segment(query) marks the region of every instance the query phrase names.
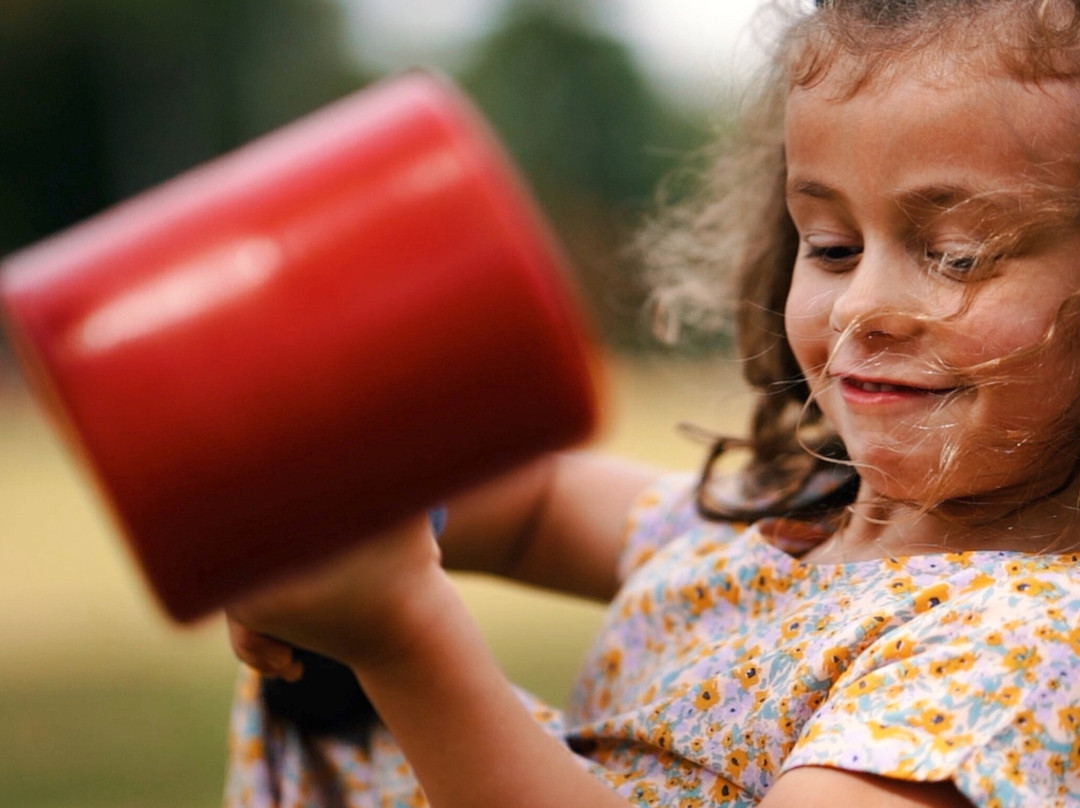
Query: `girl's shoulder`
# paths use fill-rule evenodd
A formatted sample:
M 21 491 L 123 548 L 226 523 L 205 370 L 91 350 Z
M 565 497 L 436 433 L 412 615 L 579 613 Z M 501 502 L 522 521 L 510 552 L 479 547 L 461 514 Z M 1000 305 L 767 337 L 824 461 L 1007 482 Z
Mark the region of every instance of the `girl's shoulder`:
M 696 531 L 705 531 L 722 534 L 740 532 L 745 526 L 740 524 L 708 520 L 701 516 L 697 508 L 695 494 L 698 476 L 689 472 L 673 472 L 660 477 L 640 494 L 630 511 L 624 535 L 624 546 L 619 567 L 620 578 L 625 579 L 630 573 L 643 565 L 661 549 L 675 539 Z
M 906 581 L 922 587 L 940 584 L 960 593 L 985 593 L 999 598 L 1010 594 L 1029 596 L 1038 593 L 1054 593 L 1058 597 L 1075 596 L 1080 600 L 1080 553 L 1051 554 L 990 550 L 934 553 L 897 558 L 891 557 L 872 562 L 858 562 L 850 566 L 871 568 L 875 577 L 896 582 L 896 586 Z

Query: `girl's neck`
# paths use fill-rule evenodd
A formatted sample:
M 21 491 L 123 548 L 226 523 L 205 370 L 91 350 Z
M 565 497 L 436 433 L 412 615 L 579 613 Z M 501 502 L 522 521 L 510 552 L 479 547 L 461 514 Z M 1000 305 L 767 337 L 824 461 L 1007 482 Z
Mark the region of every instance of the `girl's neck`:
M 804 556 L 805 560 L 817 563 L 834 563 L 980 550 L 1055 554 L 1080 551 L 1080 479 L 1074 478 L 1064 487 L 1054 493 L 1019 506 L 996 501 L 947 505 L 928 510 L 915 504 L 886 499 L 864 484 L 841 527 L 827 540 Z

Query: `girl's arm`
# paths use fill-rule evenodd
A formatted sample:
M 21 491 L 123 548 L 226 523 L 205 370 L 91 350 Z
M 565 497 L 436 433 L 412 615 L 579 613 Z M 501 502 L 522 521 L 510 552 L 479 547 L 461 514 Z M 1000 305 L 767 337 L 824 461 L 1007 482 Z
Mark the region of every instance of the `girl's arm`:
M 560 454 L 547 457 L 459 497 L 449 504 L 447 527 L 440 540 L 447 568 L 492 573 L 527 583 L 604 601 L 612 597 L 617 586 L 615 570 L 629 511 L 634 499 L 659 473 L 639 464 L 587 454 Z
M 354 672 L 409 761 L 433 808 L 625 808 L 626 802 L 582 766 L 562 742 L 545 732 L 524 706 L 490 654 L 480 634 L 454 592 L 439 607 L 440 628 L 425 633 L 403 655 L 375 663 L 353 662 Z
M 525 708 L 493 658 L 439 560 L 441 551 L 455 567 L 493 572 L 587 596 L 607 598 L 615 591 L 615 566 L 630 504 L 656 474 L 640 467 L 584 455 L 558 455 L 533 464 L 450 502 L 448 525 L 440 544 L 435 544 L 425 517 L 419 518 L 363 543 L 321 568 L 245 598 L 228 609 L 231 638 L 238 657 L 262 672 L 295 680 L 302 672 L 288 648 L 299 645 L 349 664 L 370 699 L 408 757 L 433 806 L 616 806 L 626 804 L 584 768 L 561 742 L 549 736 Z

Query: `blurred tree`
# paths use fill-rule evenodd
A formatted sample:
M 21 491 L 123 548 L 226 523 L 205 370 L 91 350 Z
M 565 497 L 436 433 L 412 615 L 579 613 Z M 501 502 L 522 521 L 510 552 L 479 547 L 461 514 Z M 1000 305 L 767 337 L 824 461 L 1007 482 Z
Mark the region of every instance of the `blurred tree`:
M 0 134 L 0 253 L 29 242 L 265 132 L 363 84 L 368 79 L 354 68 L 342 40 L 338 7 L 326 0 L 6 0 L 0 7 L 0 102 L 4 111 Z
M 577 4 L 543 4 L 526 0 L 511 6 L 501 25 L 481 44 L 461 79 L 508 145 L 562 235 L 600 327 L 610 342 L 623 347 L 637 347 L 643 338 L 636 324 L 644 293 L 632 268 L 620 260 L 620 252 L 637 213 L 649 204 L 659 181 L 705 139 L 706 127 L 664 103 L 658 91 L 647 80 L 625 44 L 589 29 L 587 9 Z

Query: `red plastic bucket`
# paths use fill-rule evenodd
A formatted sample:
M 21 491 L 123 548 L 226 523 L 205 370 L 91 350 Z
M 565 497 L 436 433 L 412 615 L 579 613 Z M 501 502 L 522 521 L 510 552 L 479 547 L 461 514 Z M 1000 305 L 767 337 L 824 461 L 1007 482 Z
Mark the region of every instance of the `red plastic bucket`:
M 311 563 L 441 499 L 542 453 L 582 441 L 596 424 L 594 361 L 559 250 L 497 142 L 468 102 L 447 82 L 426 74 L 412 74 L 374 86 L 7 259 L 0 274 L 0 307 L 27 374 L 92 471 L 158 597 L 172 616 L 186 622 L 217 608 L 242 591 Z

